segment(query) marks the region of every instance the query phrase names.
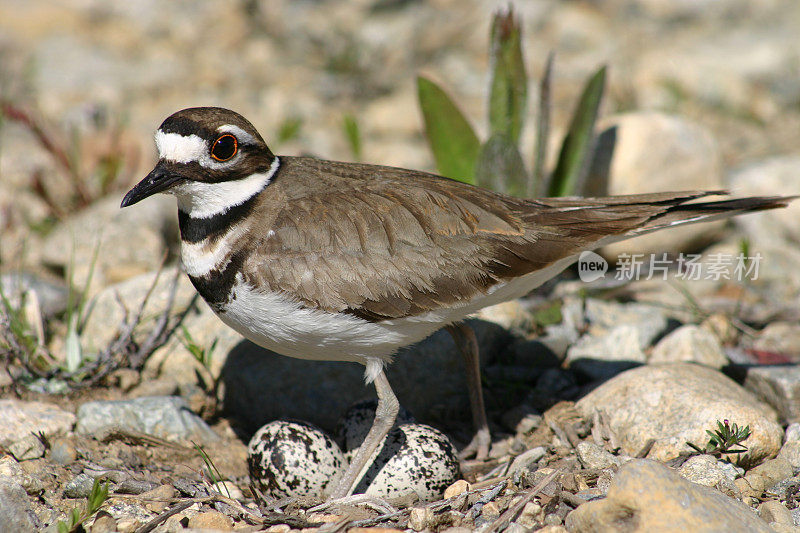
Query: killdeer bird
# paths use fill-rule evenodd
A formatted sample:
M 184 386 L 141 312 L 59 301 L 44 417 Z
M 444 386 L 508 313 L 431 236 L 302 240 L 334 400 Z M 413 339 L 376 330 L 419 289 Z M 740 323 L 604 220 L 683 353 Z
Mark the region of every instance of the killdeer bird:
M 182 263 L 194 286 L 225 324 L 257 344 L 287 356 L 316 360 L 354 361 L 366 365 L 365 380 L 374 383 L 379 401 L 374 424 L 345 474 L 333 486 L 332 499 L 350 494 L 369 465 L 372 454 L 394 423 L 399 405 L 383 371 L 398 349 L 416 342 L 447 326 L 467 360 L 470 395 L 477 434 L 471 448 L 485 456 L 490 441 L 480 388 L 477 343 L 471 329 L 459 321 L 478 309 L 524 295 L 572 264 L 583 250 L 669 227 L 787 205 L 786 197 L 758 197 L 689 203 L 717 192 L 698 191 L 595 198 L 518 199 L 427 173 L 396 168 L 273 155 L 254 126 L 242 116 L 228 109 L 206 107 L 181 110 L 164 120 L 154 136 L 160 157 L 154 169 L 122 199 L 123 208 L 161 191 L 177 196 Z

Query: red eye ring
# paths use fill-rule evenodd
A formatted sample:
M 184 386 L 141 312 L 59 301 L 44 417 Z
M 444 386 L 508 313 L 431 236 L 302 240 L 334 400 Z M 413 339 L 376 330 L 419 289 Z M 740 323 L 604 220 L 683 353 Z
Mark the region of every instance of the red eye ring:
M 222 162 L 228 161 L 236 155 L 238 151 L 238 141 L 235 136 L 228 134 L 224 134 L 217 138 L 212 145 L 210 152 L 211 157 L 217 161 Z

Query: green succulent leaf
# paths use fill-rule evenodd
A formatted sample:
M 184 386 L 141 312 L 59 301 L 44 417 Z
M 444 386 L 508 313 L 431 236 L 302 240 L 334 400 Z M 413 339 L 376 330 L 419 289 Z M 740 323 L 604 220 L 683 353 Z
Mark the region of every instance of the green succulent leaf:
M 77 315 L 74 314 L 68 325 L 68 329 L 65 341 L 66 363 L 67 370 L 72 373 L 76 372 L 80 366 L 83 358 L 79 335 L 77 331 Z
M 300 134 L 303 123 L 303 119 L 298 116 L 291 116 L 284 119 L 278 126 L 277 139 L 277 143 L 281 144 L 297 138 Z
M 585 87 L 573 117 L 567 134 L 562 145 L 557 165 L 552 177 L 548 192 L 549 196 L 566 196 L 578 194 L 581 181 L 588 163 L 594 135 L 593 131 L 604 90 L 606 69 L 604 65 L 590 78 Z
M 489 189 L 519 197 L 525 195 L 527 186 L 527 175 L 521 155 L 517 147 L 508 137 L 501 133 L 495 133 L 490 138 L 481 148 L 475 170 L 476 184 Z
M 491 30 L 491 59 L 493 67 L 489 105 L 489 120 L 492 134 L 503 133 L 514 143 L 518 143 L 524 120 L 527 97 L 527 78 L 521 44 L 521 29 L 519 21 L 515 16 L 512 7 L 505 12 L 501 11 L 494 15 Z
M 442 175 L 469 183 L 474 183 L 475 166 L 480 148 L 480 143 L 472 127 L 450 97 L 434 82 L 420 75 L 417 79 L 419 100 L 425 125 L 425 131 L 439 171 Z
M 544 171 L 547 145 L 549 137 L 551 106 L 551 94 L 554 54 L 552 51 L 548 56 L 540 86 L 537 122 L 536 123 L 536 140 L 533 166 L 526 196 L 530 197 L 542 195 L 548 189 Z
M 348 113 L 343 116 L 343 128 L 353 157 L 358 161 L 362 161 L 362 138 L 358 122 L 355 116 Z

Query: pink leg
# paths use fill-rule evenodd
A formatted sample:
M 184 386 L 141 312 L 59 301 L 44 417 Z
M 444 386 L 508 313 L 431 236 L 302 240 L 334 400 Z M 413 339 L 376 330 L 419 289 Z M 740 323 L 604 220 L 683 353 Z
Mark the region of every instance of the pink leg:
M 471 442 L 459 453 L 459 457 L 463 459 L 474 455 L 477 460 L 487 459 L 491 440 L 485 408 L 481 383 L 479 353 L 478 343 L 473 330 L 466 323 L 457 323 L 446 326 L 447 331 L 451 334 L 464 359 L 473 421 L 476 433 Z

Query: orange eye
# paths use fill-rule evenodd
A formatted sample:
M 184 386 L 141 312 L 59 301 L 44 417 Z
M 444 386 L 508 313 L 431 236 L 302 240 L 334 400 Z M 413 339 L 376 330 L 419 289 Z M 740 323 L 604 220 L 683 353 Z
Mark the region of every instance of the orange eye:
M 238 141 L 233 135 L 225 134 L 216 139 L 210 151 L 212 157 L 219 162 L 224 162 L 229 160 L 236 155 L 238 148 Z

